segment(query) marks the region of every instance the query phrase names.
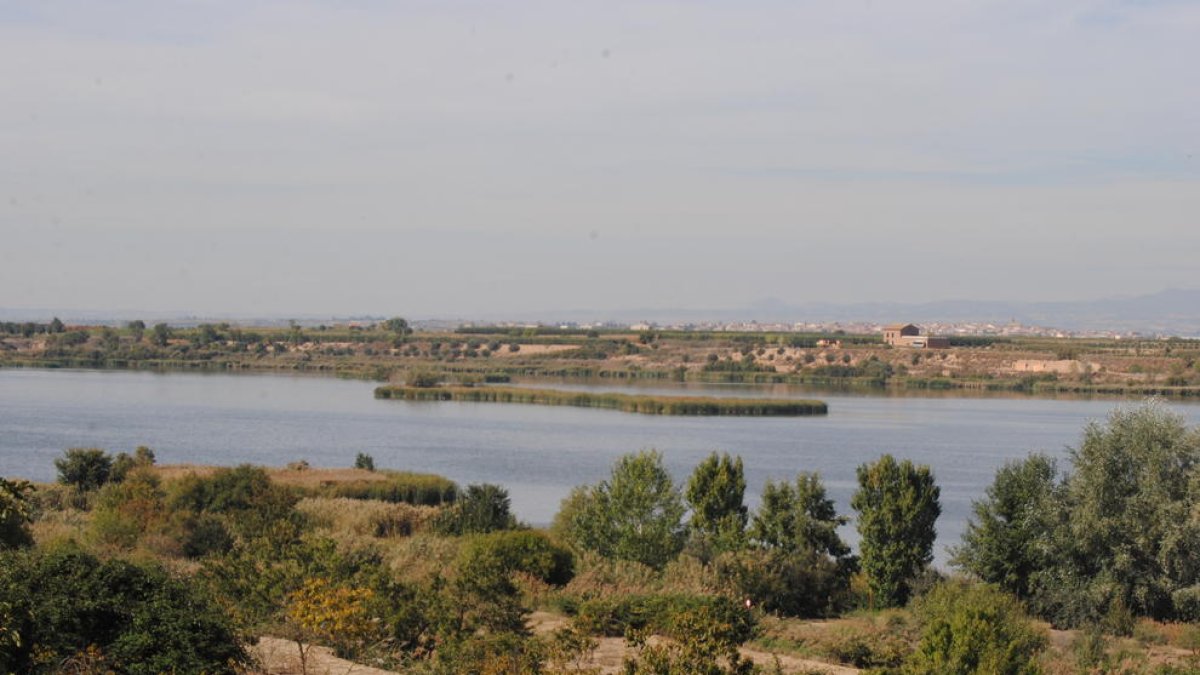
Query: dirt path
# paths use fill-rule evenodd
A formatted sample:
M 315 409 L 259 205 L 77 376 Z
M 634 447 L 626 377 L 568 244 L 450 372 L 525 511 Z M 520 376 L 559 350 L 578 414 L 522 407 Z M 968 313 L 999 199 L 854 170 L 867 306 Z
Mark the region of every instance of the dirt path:
M 777 658 L 783 673 L 825 673 L 829 675 L 854 675 L 861 672 L 853 667 L 835 665 L 785 654 L 774 654 L 766 651 L 741 647 L 740 652 L 743 656 L 768 669 L 773 668 Z M 628 649 L 623 638 L 600 638 L 596 649 L 582 665 L 593 668 L 598 668 L 606 674 L 619 673 Z M 547 633 L 569 625 L 569 620 L 563 616 L 539 611 L 532 614 L 529 620 L 529 627 L 536 633 Z
M 260 666 L 259 675 L 300 675 L 302 671 L 297 647 L 294 641 L 264 635 L 249 651 Z M 798 657 L 786 654 L 775 654 L 758 649 L 742 648 L 740 654 L 767 669 L 773 668 L 777 658 L 783 673 L 824 673 L 828 675 L 854 675 L 861 672 L 857 669 Z M 394 672 L 351 662 L 334 656 L 330 648 L 313 646 L 308 656 L 308 675 L 398 675 Z M 581 665 L 587 668 L 597 668 L 604 674 L 619 673 L 628 650 L 624 638 L 598 638 L 596 648 Z M 544 612 L 534 612 L 529 619 L 530 628 L 536 633 L 546 633 L 568 626 L 570 621 L 563 616 Z
M 258 644 L 249 647 L 251 654 L 260 666 L 260 675 L 300 675 L 302 671 L 297 646 L 294 641 L 272 637 L 260 637 Z M 332 650 L 324 647 L 314 646 L 309 653 L 307 671 L 308 675 L 398 675 L 394 672 L 354 663 L 334 656 Z

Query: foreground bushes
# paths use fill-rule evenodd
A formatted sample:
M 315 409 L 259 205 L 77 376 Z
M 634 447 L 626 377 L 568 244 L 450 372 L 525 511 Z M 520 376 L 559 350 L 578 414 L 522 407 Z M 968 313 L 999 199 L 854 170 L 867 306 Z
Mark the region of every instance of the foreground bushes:
M 752 636 L 754 624 L 753 616 L 748 608 L 724 596 L 676 594 L 627 595 L 593 598 L 580 603 L 576 609 L 575 624 L 580 630 L 591 634 L 615 637 L 623 636 L 632 631 L 645 631 L 682 639 L 686 636 L 687 626 L 680 621 L 682 617 L 702 609 L 718 619 L 727 638 L 740 644 Z
M 45 552 L 11 553 L 0 556 L 0 607 L 7 608 L 6 629 L 18 635 L 19 641 L 0 641 L 0 672 L 58 672 L 74 663 L 81 672 L 91 672 L 83 666 L 126 673 L 194 672 L 231 673 L 248 660 L 227 618 L 207 596 L 155 566 L 142 566 L 119 560 L 103 561 L 79 550 L 67 549 Z
M 1037 659 L 1048 643 L 1046 633 L 1034 626 L 1015 597 L 991 586 L 959 582 L 948 582 L 936 586 L 916 603 L 915 612 L 921 627 L 921 635 L 916 650 L 906 663 L 905 672 L 915 675 L 939 675 L 945 673 L 1001 673 L 1013 675 L 1034 675 L 1041 672 Z

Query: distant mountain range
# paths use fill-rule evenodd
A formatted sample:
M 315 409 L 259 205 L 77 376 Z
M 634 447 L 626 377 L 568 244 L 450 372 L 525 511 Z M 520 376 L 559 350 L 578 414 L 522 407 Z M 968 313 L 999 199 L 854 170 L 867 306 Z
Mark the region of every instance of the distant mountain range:
M 628 323 L 647 321 L 662 323 L 740 322 L 873 323 L 907 322 L 920 323 L 989 323 L 999 325 L 1012 322 L 1071 331 L 1113 331 L 1200 337 L 1200 289 L 1168 289 L 1154 294 L 1083 301 L 1035 302 L 1014 302 L 967 300 L 951 300 L 921 303 L 876 302 L 862 303 L 791 303 L 772 297 L 741 308 L 716 309 L 638 308 L 615 311 L 576 309 L 455 317 L 444 320 L 572 322 L 614 321 Z M 312 315 L 269 316 L 255 317 L 236 313 L 201 317 L 181 311 L 10 309 L 0 308 L 0 321 L 46 320 L 56 315 L 68 323 L 109 323 L 133 318 L 182 324 L 228 320 L 245 324 L 285 323 L 293 317 L 305 324 L 349 320 L 379 320 L 391 315 L 340 317 Z M 410 316 L 415 321 L 432 317 Z

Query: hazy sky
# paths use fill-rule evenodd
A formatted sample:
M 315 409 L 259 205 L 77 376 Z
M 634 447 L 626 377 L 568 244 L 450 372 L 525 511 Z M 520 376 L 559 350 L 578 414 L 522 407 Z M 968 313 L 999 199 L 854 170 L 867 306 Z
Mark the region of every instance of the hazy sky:
M 210 313 L 377 313 L 424 317 L 573 308 L 738 307 L 771 296 L 790 302 L 978 298 L 1012 300 L 1080 299 L 1200 285 L 1200 1 L 1126 0 L 619 2 L 165 1 L 0 1 L 0 308 L 160 309 Z

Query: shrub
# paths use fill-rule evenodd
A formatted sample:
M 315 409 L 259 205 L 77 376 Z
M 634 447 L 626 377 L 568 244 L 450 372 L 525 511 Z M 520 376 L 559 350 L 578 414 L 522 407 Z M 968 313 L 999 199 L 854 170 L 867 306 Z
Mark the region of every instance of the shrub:
M 373 457 L 371 455 L 364 453 L 357 453 L 355 461 L 354 468 L 375 472 L 375 465 Z
M 749 639 L 753 632 L 754 622 L 752 613 L 741 604 L 723 596 L 676 594 L 642 595 L 631 594 L 597 597 L 580 603 L 574 621 L 579 630 L 589 634 L 614 637 L 625 635 L 632 631 L 646 631 L 681 639 L 688 635 L 690 627 L 683 616 L 700 611 L 721 619 L 727 638 L 739 644 Z
M 249 536 L 273 527 L 276 522 L 290 519 L 294 513 L 292 508 L 298 498 L 294 491 L 272 484 L 264 468 L 242 465 L 232 469 L 223 468 L 206 477 L 191 475 L 177 481 L 168 500 L 169 506 L 174 510 L 198 513 L 222 514 L 228 516 L 227 525 L 240 534 Z
M 426 388 L 437 387 L 441 381 L 441 377 L 438 373 L 427 371 L 417 371 L 409 374 L 406 383 L 409 387 Z
M 545 533 L 529 530 L 495 532 L 474 538 L 459 552 L 459 566 L 469 566 L 479 564 L 480 559 L 487 558 L 494 560 L 506 571 L 526 573 L 546 583 L 560 586 L 569 582 L 574 574 L 574 560 L 570 551 L 553 543 Z
M 1041 673 L 1037 659 L 1048 643 L 1047 635 L 1029 620 L 1015 597 L 989 585 L 950 581 L 937 586 L 917 602 L 915 612 L 921 627 L 921 635 L 915 651 L 905 664 L 905 672 L 914 674 L 969 673 L 1005 673 L 1015 675 Z
M 516 519 L 510 512 L 510 501 L 507 491 L 500 486 L 489 484 L 469 485 L 466 490 L 453 505 L 443 510 L 434 522 L 435 529 L 442 534 L 457 535 L 476 533 L 484 533 L 516 527 Z
M 752 624 L 745 620 L 746 614 L 738 612 L 733 604 L 728 602 L 699 605 L 682 609 L 672 617 L 674 643 L 651 644 L 643 639 L 643 634 L 635 633 L 629 636 L 635 653 L 632 657 L 627 656 L 624 663 L 624 672 L 634 675 L 640 674 L 651 675 L 662 673 L 687 673 L 691 675 L 748 675 L 755 671 L 753 663 L 741 656 L 737 648 L 751 636 Z
M 111 482 L 102 487 L 96 495 L 96 506 L 91 525 L 92 534 L 102 543 L 125 548 L 133 547 L 142 535 L 157 528 L 163 523 L 166 513 L 163 493 L 158 478 L 149 472 L 135 470 L 122 482 Z
M 905 639 L 890 629 L 873 626 L 860 626 L 853 628 L 842 628 L 833 632 L 823 644 L 823 651 L 840 662 L 850 664 L 858 668 L 896 668 L 902 664 L 911 652 L 911 648 Z
M 179 515 L 175 521 L 176 535 L 182 554 L 191 559 L 199 559 L 209 555 L 226 553 L 233 547 L 234 541 L 225 524 L 224 519 L 208 513 L 189 514 Z
M 139 468 L 151 466 L 155 463 L 155 456 L 153 450 L 146 446 L 138 446 L 132 456 L 123 452 L 119 453 L 113 460 L 110 473 L 109 480 L 113 482 L 122 482 L 129 473 Z
M 0 477 L 0 550 L 28 546 L 34 542 L 28 526 L 31 518 L 29 494 L 34 489 L 30 483 L 20 480 L 10 481 Z
M 107 669 L 133 674 L 169 672 L 232 673 L 248 659 L 227 618 L 208 597 L 156 566 L 141 566 L 118 560 L 103 561 L 79 550 L 65 549 L 47 553 L 7 554 L 0 562 L 0 606 L 6 606 L 21 643 L 15 648 L 0 651 L 0 672 L 51 672 L 47 665 L 63 663 L 83 653 L 103 662 Z
M 811 551 L 792 553 L 781 551 L 750 550 L 721 556 L 716 561 L 717 575 L 732 584 L 739 596 L 749 599 L 763 610 L 787 616 L 812 617 L 831 616 L 849 604 L 848 574 L 837 561 Z
M 97 489 L 109 480 L 112 467 L 112 459 L 104 450 L 96 448 L 70 448 L 65 451 L 63 457 L 56 459 L 54 463 L 58 473 L 58 479 L 61 483 L 74 486 L 81 490 L 86 491 Z
M 437 512 L 437 508 L 399 503 L 341 498 L 310 497 L 303 499 L 296 504 L 296 509 L 307 516 L 313 525 L 327 528 L 338 534 L 349 534 L 374 537 L 407 537 L 419 531 Z

